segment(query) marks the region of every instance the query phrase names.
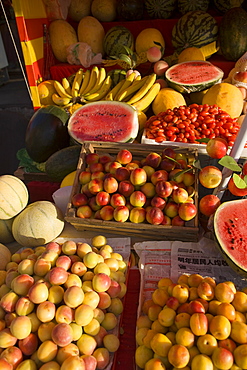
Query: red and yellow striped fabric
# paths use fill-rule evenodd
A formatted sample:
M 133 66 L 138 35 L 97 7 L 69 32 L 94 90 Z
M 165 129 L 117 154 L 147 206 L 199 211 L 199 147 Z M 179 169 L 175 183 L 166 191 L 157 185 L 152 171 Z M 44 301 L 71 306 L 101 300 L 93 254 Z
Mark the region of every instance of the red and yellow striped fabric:
M 22 49 L 25 65 L 27 77 L 30 88 L 34 110 L 40 108 L 40 103 L 37 86 L 40 81 L 47 79 L 49 69 L 48 65 L 49 61 L 47 36 L 46 32 L 48 27 L 48 21 L 42 0 L 14 0 L 12 1 L 15 14 L 18 31 Z

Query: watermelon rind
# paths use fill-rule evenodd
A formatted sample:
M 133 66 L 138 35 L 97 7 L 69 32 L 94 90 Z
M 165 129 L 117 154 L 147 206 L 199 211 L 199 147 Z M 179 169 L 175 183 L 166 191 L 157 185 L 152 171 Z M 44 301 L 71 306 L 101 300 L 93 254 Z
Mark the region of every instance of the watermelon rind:
M 224 72 L 219 68 L 215 66 L 211 63 L 207 61 L 188 61 L 173 65 L 166 71 L 165 76 L 168 85 L 175 90 L 181 93 L 189 93 L 201 91 L 207 89 L 217 83 L 221 82 L 224 75 Z
M 246 228 L 247 206 L 247 199 L 238 199 L 224 202 L 218 207 L 214 215 L 213 222 L 214 232 L 214 236 L 217 242 L 217 245 L 222 255 L 230 267 L 240 275 L 246 278 L 247 276 L 247 268 L 246 249 L 247 245 Z M 235 252 L 237 251 L 239 259 L 235 256 Z
M 138 113 L 137 109 L 127 103 L 115 101 L 99 101 L 89 103 L 76 110 L 71 116 L 68 123 L 68 133 L 75 142 L 82 144 L 86 141 L 122 142 L 130 143 L 134 141 L 138 134 L 139 128 Z

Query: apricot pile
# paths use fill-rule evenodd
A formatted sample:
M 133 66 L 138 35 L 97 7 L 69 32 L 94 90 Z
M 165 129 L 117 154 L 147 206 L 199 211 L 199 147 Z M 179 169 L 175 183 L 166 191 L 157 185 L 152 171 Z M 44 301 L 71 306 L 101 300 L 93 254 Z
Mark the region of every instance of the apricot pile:
M 150 299 L 145 300 L 142 304 L 141 314 L 137 320 L 136 341 L 137 345 L 135 356 L 136 363 L 139 368 L 147 370 L 177 369 L 190 370 L 213 370 L 217 369 L 226 370 L 234 370 L 247 369 L 247 325 L 246 321 L 247 305 L 247 297 L 246 290 L 238 290 L 233 282 L 227 281 L 218 283 L 212 277 L 204 277 L 199 274 L 193 274 L 187 275 L 181 274 L 175 284 L 170 278 L 163 278 L 157 282 L 157 288 L 153 291 Z
M 26 248 L 12 255 L 11 260 L 4 270 L 0 270 L 0 368 L 6 370 L 22 370 L 26 369 L 35 370 L 48 370 L 102 369 L 109 365 L 114 353 L 119 348 L 118 327 L 119 317 L 123 309 L 122 299 L 126 292 L 125 275 L 127 264 L 122 255 L 114 251 L 103 235 L 96 235 L 90 243 L 67 240 L 62 243 L 52 242 L 34 249 Z

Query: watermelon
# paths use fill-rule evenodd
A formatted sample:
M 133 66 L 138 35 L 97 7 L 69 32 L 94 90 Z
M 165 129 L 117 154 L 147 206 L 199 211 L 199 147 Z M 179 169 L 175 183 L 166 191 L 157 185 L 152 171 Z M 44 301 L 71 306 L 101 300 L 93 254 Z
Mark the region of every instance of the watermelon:
M 155 18 L 166 19 L 171 17 L 176 9 L 177 5 L 177 0 L 145 0 L 145 7 L 148 14 L 151 18 Z
M 104 51 L 106 55 L 111 57 L 113 56 L 118 58 L 121 54 L 126 54 L 126 49 L 124 48 L 127 48 L 133 51 L 134 49 L 134 37 L 130 30 L 128 28 L 118 25 L 120 26 L 115 26 L 111 27 L 105 35 L 103 43 L 104 49 Z
M 229 265 L 237 272 L 241 275 L 247 277 L 247 257 L 246 253 L 247 243 L 247 235 L 244 234 L 247 232 L 246 226 L 247 210 L 247 199 L 240 199 L 224 202 L 217 208 L 214 217 L 214 232 L 220 251 Z
M 187 12 L 199 10 L 204 11 L 206 12 L 208 9 L 210 0 L 178 0 L 178 9 L 181 14 L 186 14 Z
M 213 3 L 218 11 L 222 14 L 226 13 L 229 10 L 234 7 L 240 7 L 244 2 L 244 0 L 227 0 L 229 1 L 223 0 L 213 0 Z
M 224 58 L 231 61 L 236 61 L 246 52 L 247 48 L 247 40 L 246 36 L 247 32 L 247 12 L 243 9 L 239 7 L 231 9 L 224 14 L 221 21 L 219 31 L 219 41 L 220 51 Z
M 85 141 L 97 141 L 120 142 L 132 142 L 137 136 L 139 127 L 137 110 L 127 103 L 111 101 L 99 101 L 86 104 L 74 112 L 70 118 L 68 124 L 68 132 L 73 139 L 81 144 Z
M 166 71 L 165 76 L 167 82 L 170 87 L 177 91 L 181 93 L 188 93 L 205 90 L 206 89 L 222 80 L 224 73 L 221 69 L 215 66 L 207 61 L 190 61 L 176 64 L 172 66 Z
M 218 34 L 218 28 L 217 21 L 209 13 L 202 11 L 198 10 L 196 11 L 191 11 L 183 15 L 175 24 L 172 30 L 172 44 L 176 51 L 179 52 L 188 47 L 197 47 L 199 48 L 217 40 Z

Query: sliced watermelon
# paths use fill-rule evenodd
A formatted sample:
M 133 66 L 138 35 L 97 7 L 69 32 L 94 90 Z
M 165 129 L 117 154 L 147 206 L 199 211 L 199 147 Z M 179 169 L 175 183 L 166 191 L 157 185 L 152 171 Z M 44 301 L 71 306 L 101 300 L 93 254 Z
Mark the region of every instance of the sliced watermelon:
M 222 80 L 224 73 L 221 69 L 215 66 L 211 63 L 207 61 L 190 61 L 176 64 L 172 66 L 166 71 L 165 75 L 168 85 L 181 93 L 188 93 L 205 90 L 206 89 Z
M 82 144 L 85 141 L 96 141 L 119 142 L 131 142 L 136 138 L 139 128 L 137 109 L 126 103 L 113 101 L 99 101 L 86 104 L 74 112 L 70 118 L 68 124 L 68 132 L 73 139 Z

